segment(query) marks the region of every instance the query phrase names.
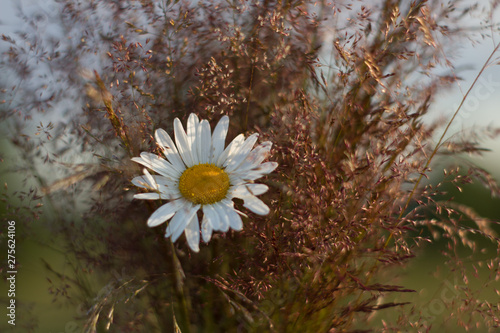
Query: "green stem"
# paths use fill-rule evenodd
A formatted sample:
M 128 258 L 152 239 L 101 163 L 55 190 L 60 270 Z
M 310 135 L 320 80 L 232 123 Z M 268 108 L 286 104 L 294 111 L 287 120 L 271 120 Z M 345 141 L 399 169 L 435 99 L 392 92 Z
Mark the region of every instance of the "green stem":
M 169 242 L 171 249 L 172 269 L 173 267 L 174 286 L 178 305 L 179 311 L 179 323 L 183 333 L 191 333 L 191 327 L 189 317 L 191 305 L 186 295 L 187 292 L 184 287 L 184 282 L 185 276 L 180 262 L 177 256 L 175 248 L 173 242 Z

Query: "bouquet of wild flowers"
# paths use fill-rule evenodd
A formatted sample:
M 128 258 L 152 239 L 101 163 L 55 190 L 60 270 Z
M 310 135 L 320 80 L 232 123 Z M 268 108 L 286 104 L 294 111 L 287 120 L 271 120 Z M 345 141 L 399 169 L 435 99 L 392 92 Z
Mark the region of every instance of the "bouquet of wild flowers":
M 452 170 L 439 185 L 423 182 L 437 156 L 442 153 L 482 152 L 475 142 L 443 140 L 460 107 L 445 127 L 423 121 L 438 93 L 458 80 L 446 55 L 455 41 L 472 35 L 459 23 L 481 10 L 442 2 L 382 0 L 361 5 L 353 1 L 322 2 L 294 1 L 233 2 L 145 1 L 83 2 L 64 0 L 53 14 L 66 33 L 64 40 L 40 35 L 40 18 L 24 15 L 34 29 L 16 37 L 3 36 L 10 46 L 3 59 L 11 75 L 25 84 L 14 86 L 1 116 L 11 125 L 9 138 L 21 155 L 35 190 L 21 195 L 32 200 L 44 200 L 46 211 L 28 210 L 41 216 L 45 230 L 57 236 L 75 271 L 62 274 L 49 268 L 55 293 L 81 309 L 76 319 L 83 331 L 192 332 L 267 331 L 288 332 L 318 332 L 410 330 L 422 332 L 447 321 L 467 329 L 499 327 L 500 313 L 494 302 L 473 290 L 495 290 L 491 282 L 498 280 L 500 243 L 494 222 L 478 216 L 468 207 L 442 199 L 445 184 L 460 185 L 477 179 L 498 195 L 497 183 L 481 169 L 471 166 L 466 174 Z M 432 243 L 444 238 L 443 263 L 464 283 L 455 283 L 438 316 L 432 307 L 416 308 L 405 294 L 415 295 L 416 290 L 398 283 L 395 276 L 419 254 L 425 243 Z M 27 120 L 48 109 L 64 115 L 59 124 L 39 125 L 37 141 L 29 140 Z M 489 278 L 477 289 L 467 276 L 467 261 L 458 253 L 467 247 Z M 487 241 L 485 257 L 477 258 L 479 240 Z M 436 74 L 438 64 L 450 69 L 447 75 Z M 58 173 L 45 173 L 47 165 Z M 26 60 L 36 55 L 37 63 Z

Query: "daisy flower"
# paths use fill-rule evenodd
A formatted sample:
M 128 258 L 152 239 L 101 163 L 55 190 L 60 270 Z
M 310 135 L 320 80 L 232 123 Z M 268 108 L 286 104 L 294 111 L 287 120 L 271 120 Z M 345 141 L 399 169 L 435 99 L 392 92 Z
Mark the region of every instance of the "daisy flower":
M 233 198 L 243 199 L 243 206 L 256 214 L 265 215 L 269 213 L 269 207 L 255 196 L 265 193 L 269 189 L 266 185 L 253 183 L 253 181 L 271 172 L 279 165 L 275 162 L 262 163 L 269 154 L 272 144 L 269 140 L 253 148 L 259 135 L 254 134 L 245 139 L 243 134 L 239 135 L 224 149 L 229 123 L 227 115 L 222 117 L 212 133 L 208 120 L 200 120 L 195 114 L 191 114 L 188 119 L 186 132 L 178 118 L 174 120 L 175 143 L 163 128 L 155 131 L 155 139 L 162 150 L 165 158 L 146 152 L 131 159 L 157 173 L 153 175 L 145 168 L 143 176 L 136 177 L 131 181 L 135 185 L 153 192 L 134 194 L 135 199 L 155 200 L 160 199 L 169 201 L 156 210 L 147 221 L 148 227 L 155 227 L 169 220 L 165 235 L 175 242 L 184 231 L 189 246 L 194 252 L 199 252 L 200 226 L 197 212 L 201 209 L 203 213 L 201 224 L 201 236 L 205 242 L 209 242 L 213 231 L 227 232 L 230 228 L 238 231 L 242 229 L 242 221 L 240 215 L 247 216 L 234 208 Z

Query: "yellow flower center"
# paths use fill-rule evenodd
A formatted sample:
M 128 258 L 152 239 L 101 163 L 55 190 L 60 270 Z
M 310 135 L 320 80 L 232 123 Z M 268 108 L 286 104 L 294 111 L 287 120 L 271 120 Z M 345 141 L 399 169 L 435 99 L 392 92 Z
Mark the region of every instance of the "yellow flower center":
M 185 170 L 179 180 L 179 189 L 182 195 L 188 200 L 196 204 L 212 204 L 224 199 L 229 188 L 229 178 L 225 171 L 215 165 L 206 163 L 208 164 L 199 164 Z

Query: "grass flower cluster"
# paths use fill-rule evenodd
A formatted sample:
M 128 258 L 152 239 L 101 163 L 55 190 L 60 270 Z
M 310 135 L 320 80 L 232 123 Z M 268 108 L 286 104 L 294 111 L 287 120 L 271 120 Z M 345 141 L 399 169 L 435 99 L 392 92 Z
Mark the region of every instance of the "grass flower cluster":
M 480 184 L 494 197 L 500 194 L 497 181 L 484 170 L 461 159 L 464 154 L 482 155 L 480 140 L 498 137 L 499 129 L 489 129 L 450 137 L 451 119 L 433 121 L 431 112 L 442 93 L 460 82 L 461 71 L 453 66 L 459 43 L 487 38 L 495 41 L 499 26 L 493 21 L 499 2 L 485 1 L 472 6 L 460 1 L 386 0 L 364 1 L 222 1 L 142 0 L 89 1 L 56 0 L 49 11 L 26 8 L 18 13 L 25 23 L 24 31 L 2 36 L 3 98 L 0 115 L 9 153 L 3 157 L 4 172 L 25 176 L 18 186 L 4 186 L 2 213 L 19 224 L 19 243 L 28 240 L 64 255 L 64 270 L 57 269 L 44 257 L 44 278 L 56 303 L 77 310 L 71 319 L 81 332 L 401 332 L 498 330 L 500 319 L 495 283 L 500 279 L 500 244 L 498 223 L 452 197 L 472 184 Z M 425 268 L 432 266 L 425 254 L 430 248 L 439 262 L 433 271 L 444 293 L 423 306 L 417 301 L 423 292 L 400 278 L 407 270 L 415 280 L 432 279 L 411 268 L 425 260 Z M 36 319 L 18 324 L 28 332 L 41 331 Z M 497 45 L 477 77 L 495 64 Z

